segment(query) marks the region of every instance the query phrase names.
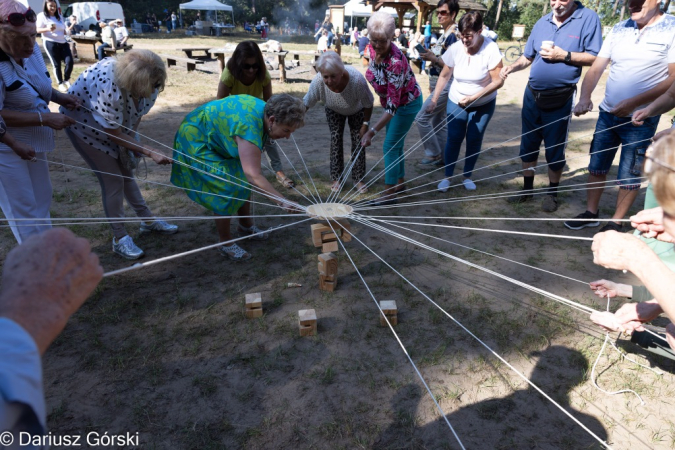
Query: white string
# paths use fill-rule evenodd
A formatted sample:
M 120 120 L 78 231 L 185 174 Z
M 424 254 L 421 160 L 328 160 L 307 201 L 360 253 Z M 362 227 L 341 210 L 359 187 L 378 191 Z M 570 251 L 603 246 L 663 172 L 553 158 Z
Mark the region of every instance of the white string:
M 104 273 L 104 278 L 128 272 L 137 270 L 161 263 L 197 253 L 207 250 L 220 247 L 256 236 L 260 234 L 271 232 L 302 223 L 314 219 L 310 218 L 307 218 L 300 221 L 285 225 L 269 228 L 263 231 L 227 241 L 209 245 L 199 248 L 171 255 L 146 262 L 138 263 L 128 267 Z
M 420 225 L 424 226 L 457 229 L 476 231 L 482 231 L 499 233 L 541 237 L 546 237 L 563 239 L 578 240 L 593 241 L 593 238 L 553 234 L 536 233 L 505 230 L 485 229 L 486 228 L 467 227 L 436 224 L 431 224 L 416 222 L 399 221 L 391 220 L 371 219 L 376 222 L 382 222 L 390 224 L 398 223 L 412 225 Z
M 606 448 L 611 449 L 609 445 L 549 396 L 540 388 L 536 385 L 527 377 L 496 352 L 438 304 L 422 291 L 403 275 L 372 250 L 366 246 L 357 236 L 352 237 L 359 242 L 412 287 L 468 334 L 513 371 L 522 379 L 548 400 L 566 415 L 581 427 Z M 428 247 L 421 243 L 405 237 L 395 232 L 396 237 L 423 247 Z M 435 252 L 472 266 L 478 266 L 440 251 Z M 357 220 L 362 223 L 368 221 Z M 481 267 L 481 270 L 488 270 Z
M 450 423 L 444 411 L 438 402 L 424 378 L 397 334 L 389 320 L 385 320 L 389 328 L 420 379 L 442 416 L 461 448 L 465 450 L 465 448 L 459 437 Z M 355 270 L 377 307 L 381 315 L 386 319 L 387 318 L 379 303 L 350 255 L 341 239 L 337 239 L 340 245 L 349 259 Z M 329 220 L 327 223 L 335 234 L 337 232 Z M 356 236 L 352 236 L 356 239 L 365 246 Z M 366 248 L 370 250 L 367 246 Z
M 316 193 L 318 199 L 317 203 L 321 203 L 321 197 L 319 192 L 308 168 L 304 159 L 302 159 L 303 164 L 313 186 Z M 291 137 L 299 155 L 301 155 L 301 152 L 294 138 L 293 134 L 291 134 Z M 309 186 L 308 189 L 309 191 Z
M 597 382 L 597 378 L 595 374 L 596 367 L 600 359 L 604 352 L 606 345 L 609 340 L 609 331 L 606 331 L 604 340 L 602 346 L 598 355 L 592 367 L 591 374 L 591 380 L 594 386 L 599 390 L 604 393 L 608 395 L 615 395 L 623 393 L 633 393 L 640 401 L 643 406 L 646 404 L 639 394 L 633 390 L 629 389 L 625 389 L 611 392 L 604 389 L 599 386 Z M 607 306 L 606 311 L 609 312 L 610 301 L 610 297 L 608 293 L 607 298 Z
M 310 203 L 317 203 L 317 199 L 309 188 L 303 177 L 299 173 L 290 159 L 284 151 L 278 141 L 280 140 L 274 140 L 274 145 L 281 151 L 295 173 L 298 177 L 299 180 L 306 188 L 313 200 L 308 200 L 310 199 L 303 195 L 303 197 Z M 270 171 L 276 175 L 276 172 L 270 167 Z M 300 192 L 293 186 L 291 187 L 298 192 Z M 311 174 L 308 173 L 311 179 Z
M 524 218 L 502 217 L 478 217 L 456 216 L 399 216 L 389 216 L 367 215 L 368 218 L 373 218 L 384 219 L 388 218 L 405 219 L 417 219 L 440 220 L 486 220 L 509 221 L 557 221 L 580 220 L 577 218 L 555 218 L 551 217 L 539 218 L 522 217 Z M 610 219 L 612 218 L 605 219 L 598 218 L 588 220 L 603 222 L 613 221 L 618 222 L 631 222 L 631 219 Z

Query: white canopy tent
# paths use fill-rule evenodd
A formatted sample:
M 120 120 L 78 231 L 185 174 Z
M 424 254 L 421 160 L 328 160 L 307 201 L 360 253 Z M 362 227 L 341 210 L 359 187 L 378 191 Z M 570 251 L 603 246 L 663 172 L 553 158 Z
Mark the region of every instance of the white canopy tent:
M 373 11 L 372 5 L 367 5 L 363 3 L 363 0 L 351 0 L 344 4 L 344 17 L 351 17 L 350 27 L 353 27 L 354 17 L 369 17 L 372 15 Z M 395 9 L 390 7 L 384 7 L 379 9 L 379 10 L 387 13 L 397 18 L 398 15 Z M 408 19 L 414 17 L 414 13 L 406 13 L 405 18 Z
M 181 24 L 182 22 L 182 10 L 195 10 L 212 11 L 216 11 L 216 19 L 217 17 L 217 11 L 227 11 L 231 12 L 232 21 L 232 25 L 234 25 L 233 7 L 229 5 L 224 4 L 217 0 L 194 0 L 187 3 L 180 4 L 179 9 L 181 16 Z

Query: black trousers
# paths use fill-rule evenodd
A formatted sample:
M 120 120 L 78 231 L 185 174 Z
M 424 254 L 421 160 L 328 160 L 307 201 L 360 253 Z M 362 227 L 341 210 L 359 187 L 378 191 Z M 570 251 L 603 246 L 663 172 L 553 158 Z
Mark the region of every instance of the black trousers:
M 57 43 L 53 41 L 46 41 L 44 42 L 47 53 L 54 70 L 54 73 L 59 84 L 70 79 L 73 68 L 73 59 L 69 44 L 67 43 Z M 63 61 L 65 66 L 63 73 L 61 65 Z

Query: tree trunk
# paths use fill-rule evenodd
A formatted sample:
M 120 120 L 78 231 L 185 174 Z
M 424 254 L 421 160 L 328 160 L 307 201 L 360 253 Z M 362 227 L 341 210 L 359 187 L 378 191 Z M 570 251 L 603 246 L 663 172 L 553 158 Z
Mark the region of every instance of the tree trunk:
M 620 18 L 619 20 L 620 22 L 624 20 L 623 19 L 625 12 L 626 7 L 626 3 L 624 2 L 622 6 L 620 14 Z
M 612 16 L 615 16 L 618 6 L 619 0 L 615 0 L 612 11 Z
M 499 0 L 499 2 L 497 8 L 495 21 L 493 27 L 493 31 L 497 32 L 496 31 L 498 27 L 500 16 L 501 11 L 503 4 L 503 0 Z
M 255 4 L 255 0 L 251 0 L 251 3 L 252 13 L 254 13 L 255 15 L 256 11 Z
M 545 1 L 543 7 L 542 15 L 546 15 L 548 9 L 549 3 L 550 2 Z

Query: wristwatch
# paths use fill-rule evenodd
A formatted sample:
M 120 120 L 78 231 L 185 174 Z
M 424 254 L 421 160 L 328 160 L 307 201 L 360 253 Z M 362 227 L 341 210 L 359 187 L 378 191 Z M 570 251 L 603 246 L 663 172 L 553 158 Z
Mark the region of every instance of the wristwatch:
M 569 50 L 566 56 L 565 55 L 564 61 L 565 63 L 569 63 L 571 62 L 571 58 L 572 54 Z

